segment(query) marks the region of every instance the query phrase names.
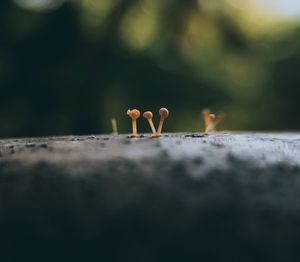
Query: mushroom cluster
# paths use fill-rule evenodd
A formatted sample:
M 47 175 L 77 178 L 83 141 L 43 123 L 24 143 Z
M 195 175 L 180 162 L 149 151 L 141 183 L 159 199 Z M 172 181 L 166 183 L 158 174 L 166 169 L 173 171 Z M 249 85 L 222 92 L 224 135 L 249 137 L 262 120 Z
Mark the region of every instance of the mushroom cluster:
M 156 130 L 152 120 L 153 118 L 153 114 L 151 111 L 147 111 L 143 113 L 143 117 L 147 120 L 150 126 L 152 133 L 152 137 L 160 137 L 161 135 L 163 124 L 165 119 L 169 116 L 169 112 L 168 109 L 164 108 L 161 108 L 159 111 L 160 119 L 159 124 L 157 130 Z M 131 137 L 136 137 L 137 135 L 137 120 L 140 116 L 140 111 L 136 109 L 130 110 L 130 108 L 127 112 L 127 114 L 132 120 L 132 132 Z
M 209 109 L 203 109 L 202 112 L 203 117 L 205 125 L 205 133 L 214 132 L 216 131 L 216 127 L 220 122 L 223 118 L 224 117 L 223 114 L 217 114 L 219 115 L 211 114 Z
M 153 113 L 150 111 L 146 111 L 143 113 L 143 117 L 147 120 L 150 126 L 152 133 L 152 137 L 160 137 L 165 119 L 169 117 L 169 112 L 167 108 L 162 108 L 159 110 L 160 120 L 157 129 L 155 127 L 153 121 Z M 215 132 L 216 131 L 216 127 L 221 121 L 224 117 L 224 116 L 225 115 L 221 114 L 216 115 L 211 113 L 209 109 L 203 109 L 202 111 L 202 115 L 204 120 L 205 126 L 205 133 Z M 127 114 L 132 120 L 132 130 L 131 137 L 137 137 L 137 120 L 140 116 L 140 112 L 138 109 L 134 109 L 130 110 L 131 109 L 127 110 Z

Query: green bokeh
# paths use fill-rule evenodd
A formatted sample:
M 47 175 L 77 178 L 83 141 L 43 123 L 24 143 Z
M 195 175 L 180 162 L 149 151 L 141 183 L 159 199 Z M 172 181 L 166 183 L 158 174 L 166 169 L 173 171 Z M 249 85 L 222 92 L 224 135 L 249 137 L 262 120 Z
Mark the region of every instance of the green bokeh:
M 300 73 L 300 28 L 298 22 L 282 23 L 267 30 L 254 33 L 241 24 L 236 10 L 225 2 L 217 8 L 213 6 L 207 7 L 205 1 L 167 0 L 114 0 L 50 1 L 51 6 L 41 6 L 28 5 L 29 0 L 10 1 L 2 0 L 0 7 L 0 137 L 103 133 L 111 133 L 110 119 L 114 117 L 118 120 L 119 132 L 130 133 L 130 121 L 126 114 L 127 108 L 138 108 L 142 111 L 152 110 L 158 123 L 158 109 L 163 106 L 171 110 L 165 129 L 169 131 L 203 131 L 203 125 L 200 112 L 202 108 L 209 107 L 215 112 L 224 112 L 227 116 L 219 128 L 229 130 L 296 130 L 300 128 L 300 121 L 296 120 L 300 112 Z M 150 132 L 147 122 L 141 119 L 139 123 L 140 132 Z

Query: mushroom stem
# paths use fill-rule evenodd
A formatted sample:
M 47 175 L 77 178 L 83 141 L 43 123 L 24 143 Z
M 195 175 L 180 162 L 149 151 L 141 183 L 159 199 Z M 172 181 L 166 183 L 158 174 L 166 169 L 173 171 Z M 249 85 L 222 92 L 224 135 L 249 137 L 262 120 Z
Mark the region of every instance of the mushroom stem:
M 216 122 L 215 123 L 216 119 L 216 118 L 215 114 L 210 114 L 207 116 L 205 116 L 206 120 L 205 119 L 205 124 L 206 128 L 205 129 L 205 133 L 212 132 L 216 131 L 215 130 Z
M 113 133 L 111 134 L 115 135 L 118 135 L 117 122 L 115 118 L 112 118 L 111 121 Z
M 205 126 L 208 126 L 210 122 L 210 116 L 209 118 L 210 112 L 210 110 L 208 109 L 203 109 L 202 112 L 203 117 L 205 124 Z
M 211 122 L 211 123 L 208 124 L 205 129 L 205 133 L 214 132 L 215 132 L 215 124 Z
M 146 111 L 145 113 L 144 111 L 143 117 L 146 118 L 151 128 L 153 135 L 154 137 L 156 134 L 156 130 L 154 126 L 153 121 L 152 122 L 153 115 L 151 111 Z
M 162 116 L 161 116 L 157 130 L 156 134 L 156 138 L 157 137 L 161 136 L 162 129 L 164 121 L 164 117 Z
M 137 135 L 137 123 L 136 119 L 132 119 L 132 132 L 131 136 L 134 137 L 138 136 Z
M 153 135 L 157 134 L 156 133 L 156 130 L 154 125 L 152 119 L 147 119 L 151 128 Z

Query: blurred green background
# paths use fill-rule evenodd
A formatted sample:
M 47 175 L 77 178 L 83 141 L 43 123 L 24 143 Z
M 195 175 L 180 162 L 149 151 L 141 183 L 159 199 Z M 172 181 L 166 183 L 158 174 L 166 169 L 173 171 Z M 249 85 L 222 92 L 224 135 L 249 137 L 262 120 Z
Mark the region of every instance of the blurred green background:
M 203 125 L 200 112 L 202 108 L 209 107 L 215 112 L 226 112 L 226 119 L 219 127 L 225 130 L 300 130 L 300 123 L 297 119 L 300 112 L 300 73 L 300 4 L 295 0 L 150 0 L 18 0 L 12 1 L 0 0 L 0 137 L 36 136 L 76 134 L 111 133 L 110 118 L 115 117 L 118 122 L 119 132 L 130 133 L 130 120 L 126 114 L 127 108 L 138 108 L 142 111 L 152 110 L 158 123 L 158 109 L 163 106 L 171 111 L 165 127 L 165 131 L 203 131 Z M 149 132 L 150 128 L 145 120 L 138 121 L 140 132 Z

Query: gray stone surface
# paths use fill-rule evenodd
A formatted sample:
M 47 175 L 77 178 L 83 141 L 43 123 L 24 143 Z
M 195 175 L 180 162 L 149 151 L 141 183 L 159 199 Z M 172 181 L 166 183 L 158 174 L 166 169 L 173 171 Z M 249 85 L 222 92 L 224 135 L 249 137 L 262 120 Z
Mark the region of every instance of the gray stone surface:
M 100 163 L 120 159 L 133 161 L 137 164 L 143 165 L 143 159 L 167 158 L 171 161 L 186 160 L 197 158 L 202 159 L 202 164 L 197 168 L 193 168 L 197 174 L 213 169 L 225 169 L 230 167 L 230 158 L 233 157 L 261 167 L 283 162 L 292 165 L 300 165 L 300 134 L 293 133 L 218 133 L 207 135 L 199 133 L 183 134 L 178 133 L 174 134 L 167 134 L 160 138 L 151 138 L 149 134 L 143 134 L 136 138 L 130 138 L 125 135 L 112 136 L 108 135 L 73 136 L 59 137 L 20 139 L 14 139 L 0 140 L 0 153 L 3 161 L 9 162 L 16 161 L 25 166 L 29 166 L 38 163 L 47 163 L 65 168 L 70 168 L 75 173 L 85 172 L 87 169 L 92 168 Z
M 75 136 L 40 138 L 8 139 L 0 140 L 0 237 L 3 261 L 75 261 L 93 260 L 102 261 L 230 261 L 298 261 L 300 257 L 298 249 L 300 238 L 300 133 L 223 133 L 206 135 L 195 133 L 164 134 L 160 139 L 155 139 L 146 134 L 136 138 L 129 138 L 124 135 L 115 136 L 105 135 Z

